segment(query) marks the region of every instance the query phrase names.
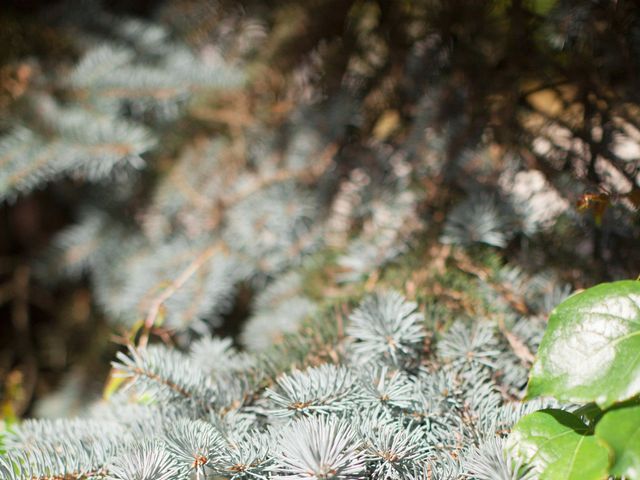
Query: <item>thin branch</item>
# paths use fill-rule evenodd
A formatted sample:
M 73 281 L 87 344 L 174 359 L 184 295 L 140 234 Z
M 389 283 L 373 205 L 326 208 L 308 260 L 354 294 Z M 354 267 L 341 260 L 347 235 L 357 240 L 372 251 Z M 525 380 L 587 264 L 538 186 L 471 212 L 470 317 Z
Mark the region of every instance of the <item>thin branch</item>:
M 192 400 L 194 399 L 192 394 L 173 382 L 170 381 L 163 378 L 159 375 L 148 371 L 141 368 L 134 368 L 130 371 L 137 376 L 145 377 L 167 387 L 182 396 L 188 399 Z M 198 402 L 202 405 L 205 405 L 201 402 Z
M 301 169 L 297 170 L 287 169 L 282 169 L 278 170 L 271 175 L 258 179 L 250 185 L 242 190 L 223 199 L 222 203 L 224 207 L 228 207 L 271 185 L 291 180 L 300 180 L 304 182 L 310 182 L 316 179 L 324 173 L 331 163 L 333 158 L 339 147 L 334 143 L 328 145 L 320 155 L 319 161 L 309 169 Z
M 532 365 L 535 360 L 534 356 L 524 342 L 512 332 L 507 329 L 504 323 L 504 320 L 501 315 L 498 319 L 498 327 L 503 336 L 506 338 L 513 352 L 521 361 L 524 366 L 528 368 Z
M 460 251 L 456 251 L 454 255 L 459 269 L 467 273 L 471 274 L 488 283 L 500 293 L 511 306 L 513 309 L 522 314 L 530 314 L 532 313 L 524 300 L 516 296 L 514 292 L 502 284 L 491 281 L 490 276 L 490 272 L 475 265 L 467 255 Z
M 139 346 L 143 347 L 147 345 L 150 331 L 154 325 L 164 303 L 176 293 L 214 254 L 217 251 L 221 250 L 223 246 L 220 241 L 208 247 L 189 264 L 186 268 L 168 287 L 163 290 L 159 296 L 154 299 L 147 315 L 145 319 L 143 332 L 139 342 Z

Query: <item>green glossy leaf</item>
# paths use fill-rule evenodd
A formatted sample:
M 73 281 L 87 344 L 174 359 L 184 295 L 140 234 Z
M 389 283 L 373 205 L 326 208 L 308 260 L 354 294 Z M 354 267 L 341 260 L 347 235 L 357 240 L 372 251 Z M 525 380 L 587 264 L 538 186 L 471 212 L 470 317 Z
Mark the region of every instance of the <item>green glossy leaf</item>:
M 533 468 L 539 480 L 601 480 L 607 477 L 609 462 L 609 450 L 599 443 L 593 435 L 588 435 L 588 428 L 578 417 L 566 411 L 551 409 L 546 409 L 535 412 L 524 417 L 516 424 L 508 440 L 507 447 L 517 459 Z
M 596 426 L 595 435 L 607 444 L 614 453 L 614 462 L 610 472 L 617 477 L 640 479 L 640 405 L 608 411 Z
M 640 392 L 640 281 L 620 281 L 596 286 L 569 298 L 563 302 L 551 313 L 546 331 L 530 374 L 527 397 L 553 396 L 562 401 L 581 403 L 595 402 L 603 408 L 634 396 Z

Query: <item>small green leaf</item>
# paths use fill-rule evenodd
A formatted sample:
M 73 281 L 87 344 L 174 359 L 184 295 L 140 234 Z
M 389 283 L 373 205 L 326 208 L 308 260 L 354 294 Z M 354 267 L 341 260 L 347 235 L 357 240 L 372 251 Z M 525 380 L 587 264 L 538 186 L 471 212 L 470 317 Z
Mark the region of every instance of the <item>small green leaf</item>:
M 640 479 L 640 405 L 608 411 L 596 426 L 595 435 L 609 446 L 614 453 L 615 459 L 610 473 L 618 477 Z
M 527 398 L 542 396 L 553 396 L 562 401 L 580 403 L 595 402 L 604 409 L 616 402 L 631 398 L 640 392 L 640 281 L 620 281 L 599 285 L 568 298 L 551 313 L 546 331 L 530 375 Z
M 566 411 L 551 409 L 546 409 L 535 412 L 524 417 L 516 424 L 508 440 L 507 447 L 517 459 L 530 466 L 540 475 L 536 477 L 540 480 L 601 480 L 607 477 L 609 462 L 609 453 L 607 448 L 599 443 L 594 436 L 588 434 L 588 427 L 576 416 Z

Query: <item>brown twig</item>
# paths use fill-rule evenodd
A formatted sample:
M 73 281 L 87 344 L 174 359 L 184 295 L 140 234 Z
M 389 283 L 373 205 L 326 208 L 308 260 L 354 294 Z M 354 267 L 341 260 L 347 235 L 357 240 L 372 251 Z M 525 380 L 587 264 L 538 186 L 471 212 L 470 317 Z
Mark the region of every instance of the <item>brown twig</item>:
M 498 327 L 503 336 L 506 338 L 514 353 L 521 361 L 525 367 L 530 367 L 533 363 L 535 359 L 534 355 L 531 352 L 524 342 L 514 334 L 507 329 L 504 323 L 504 319 L 499 316 L 498 323 Z
M 333 157 L 338 150 L 338 146 L 334 142 L 326 147 L 321 154 L 318 162 L 309 169 L 294 170 L 285 168 L 278 170 L 271 175 L 258 179 L 250 185 L 236 193 L 231 195 L 226 198 L 223 198 L 222 203 L 224 207 L 228 207 L 271 185 L 291 180 L 299 180 L 309 182 L 314 180 L 324 173 L 331 163 Z
M 139 346 L 143 347 L 147 345 L 151 329 L 152 329 L 164 303 L 176 293 L 202 266 L 206 261 L 212 257 L 214 253 L 223 247 L 220 241 L 208 247 L 190 263 L 170 285 L 162 291 L 160 295 L 154 299 L 144 322 L 143 331 L 139 341 Z
M 503 285 L 491 281 L 490 276 L 490 272 L 475 265 L 468 256 L 461 251 L 456 251 L 454 257 L 457 262 L 457 267 L 464 272 L 471 274 L 488 283 L 500 293 L 511 306 L 515 310 L 519 313 L 524 315 L 531 314 L 530 308 L 529 308 L 524 300 L 516 296 L 513 291 Z

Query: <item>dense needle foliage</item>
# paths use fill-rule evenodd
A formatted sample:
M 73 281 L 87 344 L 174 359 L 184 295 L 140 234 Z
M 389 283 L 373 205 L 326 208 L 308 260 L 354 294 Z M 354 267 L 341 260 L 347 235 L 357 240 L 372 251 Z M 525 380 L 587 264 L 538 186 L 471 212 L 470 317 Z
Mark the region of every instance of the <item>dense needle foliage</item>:
M 510 429 L 520 418 L 540 408 L 570 408 L 551 400 L 522 401 L 548 314 L 574 290 L 606 279 L 635 277 L 640 269 L 637 241 L 640 236 L 640 104 L 636 82 L 640 69 L 640 10 L 631 1 L 409 1 L 343 0 L 226 2 L 171 0 L 156 3 L 56 2 L 29 16 L 16 4 L 0 17 L 15 49 L 0 50 L 0 198 L 8 235 L 0 244 L 0 312 L 12 320 L 0 326 L 0 415 L 0 475 L 20 479 L 356 478 L 439 479 L 531 479 L 537 473 L 504 448 Z M 115 356 L 101 399 L 88 402 L 97 370 Z M 25 412 L 56 418 L 17 420 Z M 49 394 L 50 382 L 62 386 Z

